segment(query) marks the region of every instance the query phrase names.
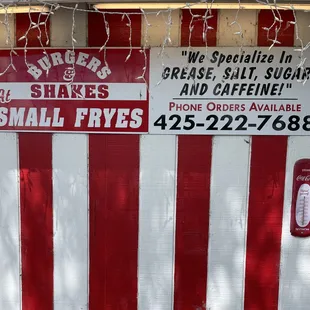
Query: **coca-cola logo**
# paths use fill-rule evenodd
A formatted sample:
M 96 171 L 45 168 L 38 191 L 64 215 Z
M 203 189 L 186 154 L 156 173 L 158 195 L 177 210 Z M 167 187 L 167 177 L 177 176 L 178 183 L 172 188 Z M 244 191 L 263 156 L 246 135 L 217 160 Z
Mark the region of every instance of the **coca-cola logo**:
M 299 175 L 298 175 L 296 179 L 298 181 L 310 181 L 310 175 L 305 176 Z

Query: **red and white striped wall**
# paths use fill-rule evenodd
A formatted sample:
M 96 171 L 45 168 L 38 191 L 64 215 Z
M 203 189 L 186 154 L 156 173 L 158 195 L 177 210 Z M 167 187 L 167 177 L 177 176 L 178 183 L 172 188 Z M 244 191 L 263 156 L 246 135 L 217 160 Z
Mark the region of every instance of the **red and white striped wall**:
M 76 134 L 0 133 L 0 310 L 227 310 L 305 310 L 310 308 L 310 238 L 291 238 L 289 228 L 293 163 L 300 158 L 310 157 L 310 137 L 244 136 L 97 135 Z M 105 40 L 103 20 L 99 14 L 76 12 L 76 47 L 101 46 Z M 266 33 L 261 29 L 272 23 L 273 17 L 269 11 L 241 11 L 238 20 L 244 31 L 243 44 L 247 46 L 266 45 Z M 214 29 L 208 33 L 209 46 L 240 46 L 240 37 L 235 34 L 237 25 L 229 26 L 236 16 L 236 11 L 213 11 L 213 18 L 209 20 Z M 72 11 L 58 10 L 47 24 L 51 47 L 71 46 Z M 188 45 L 190 13 L 186 10 L 173 12 L 171 35 L 173 46 Z M 128 46 L 129 29 L 120 16 L 108 15 L 111 33 L 110 46 Z M 149 17 L 149 44 L 159 47 L 165 34 L 166 15 Z M 294 25 L 286 22 L 293 19 L 292 12 L 282 12 L 283 26 L 279 39 L 284 47 L 295 45 Z M 11 31 L 17 46 L 23 46 L 25 41 L 16 41 L 29 26 L 28 14 L 19 14 L 13 19 Z M 133 28 L 133 46 L 140 46 L 145 26 L 144 18 L 136 14 L 131 20 Z M 299 35 L 307 43 L 310 38 L 307 13 L 297 13 Z M 201 46 L 202 21 L 196 20 L 192 40 L 192 46 Z M 39 46 L 36 29 L 29 33 L 29 46 Z M 4 31 L 0 30 L 0 45 L 5 47 Z

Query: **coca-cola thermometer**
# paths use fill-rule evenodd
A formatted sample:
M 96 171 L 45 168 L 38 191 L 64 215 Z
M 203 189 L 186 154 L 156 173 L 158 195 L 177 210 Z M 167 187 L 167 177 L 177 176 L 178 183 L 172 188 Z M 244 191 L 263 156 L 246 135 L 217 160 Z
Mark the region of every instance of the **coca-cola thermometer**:
M 294 167 L 293 182 L 292 194 L 291 215 L 291 225 L 290 230 L 292 235 L 302 237 L 310 236 L 310 159 L 301 159 L 296 162 Z

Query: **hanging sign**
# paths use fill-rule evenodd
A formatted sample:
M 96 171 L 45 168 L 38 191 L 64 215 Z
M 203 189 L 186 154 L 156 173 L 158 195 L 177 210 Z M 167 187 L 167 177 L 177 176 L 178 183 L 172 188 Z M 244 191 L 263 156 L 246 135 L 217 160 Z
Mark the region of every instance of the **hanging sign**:
M 310 135 L 310 104 L 309 85 L 310 65 L 300 57 L 300 53 L 292 48 L 285 48 L 275 47 L 271 49 L 267 48 L 215 48 L 179 48 L 165 48 L 164 53 L 158 48 L 151 48 L 150 81 L 150 109 L 149 130 L 151 134 L 201 134 L 224 135 Z M 309 49 L 304 52 L 303 57 L 309 59 Z
M 0 70 L 3 71 L 12 62 L 16 70 L 11 66 L 7 72 L 0 77 L 0 131 L 36 131 L 59 132 L 72 132 L 143 133 L 148 131 L 148 103 L 147 86 L 143 79 L 139 79 L 143 73 L 145 65 L 145 59 L 138 49 L 133 49 L 130 58 L 125 61 L 130 50 L 126 49 L 108 49 L 104 60 L 104 53 L 96 49 L 86 48 L 73 50 L 61 49 L 46 49 L 46 53 L 41 49 L 28 49 L 25 59 L 24 50 L 17 50 L 17 55 L 10 55 L 10 51 L 0 51 Z M 148 70 L 144 76 L 148 82 Z

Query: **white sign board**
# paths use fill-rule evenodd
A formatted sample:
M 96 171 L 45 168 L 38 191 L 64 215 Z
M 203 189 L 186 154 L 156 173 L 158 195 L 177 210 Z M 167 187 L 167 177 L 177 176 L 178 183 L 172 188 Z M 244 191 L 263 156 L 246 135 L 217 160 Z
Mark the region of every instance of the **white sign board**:
M 205 48 L 188 48 L 165 48 L 163 57 L 160 48 L 151 48 L 150 75 L 150 100 L 149 133 L 154 134 L 201 134 L 224 135 L 310 135 L 310 83 L 309 79 L 310 67 L 305 61 L 303 68 L 296 67 L 300 64 L 300 53 L 291 48 L 275 47 L 271 49 L 254 47 L 243 48 L 242 53 L 239 48 L 208 47 L 207 52 Z M 309 60 L 309 49 L 303 55 Z

